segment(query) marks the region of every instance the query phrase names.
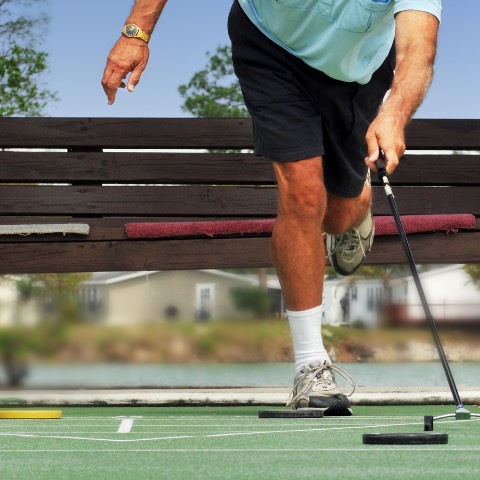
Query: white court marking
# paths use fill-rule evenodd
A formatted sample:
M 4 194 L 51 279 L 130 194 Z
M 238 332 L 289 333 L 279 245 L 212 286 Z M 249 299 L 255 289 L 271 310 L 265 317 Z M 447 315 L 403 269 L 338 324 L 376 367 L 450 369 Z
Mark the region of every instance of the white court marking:
M 194 439 L 228 437 L 235 437 L 269 435 L 280 434 L 305 433 L 327 431 L 342 431 L 364 429 L 372 429 L 407 426 L 418 426 L 419 422 L 418 417 L 410 416 L 394 418 L 403 418 L 417 421 L 409 422 L 382 424 L 374 425 L 370 424 L 334 426 L 340 423 L 332 423 L 325 426 L 314 428 L 299 428 L 293 429 L 289 428 L 291 424 L 284 424 L 285 429 L 279 430 L 280 423 L 275 425 L 276 429 L 234 432 L 230 431 L 228 432 L 204 434 L 185 434 L 167 435 L 160 437 L 136 438 L 127 438 L 123 439 L 115 438 L 99 438 L 84 436 L 62 435 L 10 432 L 0 432 L 0 437 L 35 438 L 41 438 L 112 443 L 134 443 L 171 440 Z M 121 423 L 117 433 L 131 433 L 131 429 L 133 425 L 133 420 L 137 418 L 152 421 L 150 417 L 108 417 L 109 421 L 121 419 Z M 195 417 L 183 417 L 184 420 L 201 420 L 205 421 L 205 417 L 201 418 Z M 480 419 L 476 419 L 452 421 L 451 423 L 460 422 L 478 422 Z M 219 426 L 223 427 L 226 426 L 230 427 L 233 425 L 224 425 L 210 424 L 204 426 L 214 428 Z M 372 420 L 372 417 L 362 417 L 363 421 L 367 420 Z M 267 426 L 266 425 L 256 425 L 257 428 Z M 479 448 L 473 448 L 474 451 L 480 450 Z M 356 417 L 348 417 L 351 420 Z M 163 426 L 158 423 L 157 427 Z M 209 448 L 204 451 L 211 451 Z M 336 422 L 340 419 L 335 418 Z M 324 449 L 328 451 L 333 449 Z
M 134 416 L 132 417 L 114 417 L 122 420 L 119 427 L 117 431 L 117 433 L 122 434 L 130 433 L 132 429 L 133 425 L 135 419 L 140 419 L 144 417 L 138 416 Z
M 333 427 L 275 430 L 239 432 L 226 432 L 213 434 L 195 435 L 180 435 L 144 438 L 126 439 L 97 438 L 56 435 L 23 434 L 17 433 L 5 433 L 1 432 L 0 436 L 28 438 L 46 438 L 55 439 L 78 440 L 97 442 L 124 443 L 133 443 L 183 439 L 231 437 L 252 436 L 279 434 L 306 433 L 313 432 L 343 430 L 348 430 L 396 427 L 401 426 L 419 425 L 417 421 L 410 423 L 402 423 L 371 425 L 365 425 Z
M 119 428 L 118 427 L 117 433 L 122 434 L 130 433 L 132 429 L 134 421 L 134 419 L 132 418 L 126 418 L 121 421 Z
M 221 453 L 270 452 L 290 454 L 292 452 L 361 452 L 365 453 L 382 451 L 394 453 L 400 451 L 408 451 L 423 454 L 426 452 L 475 452 L 480 451 L 480 447 L 451 447 L 443 446 L 423 448 L 413 447 L 406 447 L 402 445 L 390 445 L 396 449 L 370 445 L 364 447 L 360 446 L 356 448 L 303 448 L 299 449 L 283 448 L 217 448 L 205 449 L 185 448 L 165 449 L 161 448 L 147 449 L 143 448 L 139 449 L 97 449 L 93 450 L 87 449 L 0 449 L 0 453 L 80 453 L 78 452 L 91 453 L 144 453 L 152 452 L 161 453 Z

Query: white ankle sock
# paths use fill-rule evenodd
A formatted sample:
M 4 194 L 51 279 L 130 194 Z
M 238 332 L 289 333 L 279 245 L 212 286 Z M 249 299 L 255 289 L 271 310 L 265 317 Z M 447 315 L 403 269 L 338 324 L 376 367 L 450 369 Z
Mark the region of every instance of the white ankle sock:
M 305 311 L 287 311 L 292 338 L 295 357 L 295 368 L 297 373 L 300 371 L 301 367 L 307 363 L 320 360 L 325 360 L 330 362 L 329 356 L 324 346 L 321 331 L 321 325 L 323 309 L 322 305 Z

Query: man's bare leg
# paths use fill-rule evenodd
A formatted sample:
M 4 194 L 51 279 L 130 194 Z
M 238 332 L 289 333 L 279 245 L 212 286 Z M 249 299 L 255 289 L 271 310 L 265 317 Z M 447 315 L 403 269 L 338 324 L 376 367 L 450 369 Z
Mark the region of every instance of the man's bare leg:
M 322 304 L 323 280 L 325 265 L 325 251 L 323 237 L 324 232 L 339 234 L 349 230 L 360 223 L 365 217 L 371 202 L 371 189 L 366 184 L 361 195 L 355 198 L 345 198 L 326 193 L 323 181 L 322 157 L 316 157 L 296 162 L 282 163 L 274 163 L 279 189 L 279 201 L 278 214 L 273 234 L 273 259 L 281 285 L 287 308 L 294 311 L 307 310 Z
M 279 200 L 278 215 L 273 234 L 273 257 L 285 300 L 294 349 L 296 374 L 292 393 L 288 404 L 295 409 L 309 407 L 322 409 L 326 415 L 350 415 L 351 411 L 349 401 L 336 386 L 333 372 L 339 372 L 338 367 L 331 366 L 331 360 L 324 346 L 321 330 L 323 313 L 322 300 L 325 254 L 323 228 L 325 218 L 332 218 L 328 228 L 349 228 L 359 219 L 365 216 L 369 203 L 369 192 L 361 195 L 356 201 L 332 198 L 332 210 L 335 214 L 329 215 L 328 196 L 323 182 L 322 161 L 321 156 L 309 159 L 285 164 L 273 163 L 279 186 Z
M 273 259 L 280 281 L 287 308 L 296 311 L 305 310 L 316 307 L 322 303 L 323 275 L 325 264 L 325 253 L 323 239 L 322 225 L 326 210 L 327 195 L 323 183 L 323 177 L 321 156 L 310 159 L 282 164 L 274 162 L 274 166 L 279 188 L 279 198 L 278 213 L 273 234 Z

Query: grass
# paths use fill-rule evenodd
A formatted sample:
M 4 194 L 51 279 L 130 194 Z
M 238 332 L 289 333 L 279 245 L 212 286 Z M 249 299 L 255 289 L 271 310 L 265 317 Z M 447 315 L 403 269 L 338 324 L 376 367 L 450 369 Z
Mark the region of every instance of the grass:
M 64 410 L 64 418 L 60 420 L 38 421 L 0 420 L 0 476 L 2 480 L 45 479 L 154 479 L 163 478 L 188 479 L 197 478 L 220 479 L 270 479 L 279 480 L 295 478 L 350 479 L 459 479 L 466 480 L 476 478 L 480 467 L 479 422 L 475 419 L 464 421 L 442 421 L 435 424 L 435 430 L 449 434 L 448 445 L 402 446 L 363 445 L 361 434 L 371 432 L 422 432 L 424 415 L 452 413 L 452 406 L 407 406 L 403 407 L 356 407 L 353 417 L 285 420 L 257 418 L 258 407 L 70 408 Z

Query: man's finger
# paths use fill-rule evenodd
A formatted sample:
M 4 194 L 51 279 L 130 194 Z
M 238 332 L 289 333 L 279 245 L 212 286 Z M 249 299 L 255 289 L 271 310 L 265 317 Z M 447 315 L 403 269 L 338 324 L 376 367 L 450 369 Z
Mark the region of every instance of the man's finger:
M 131 92 L 133 92 L 135 87 L 137 86 L 140 81 L 141 77 L 142 74 L 145 68 L 145 64 L 141 63 L 135 67 L 132 71 L 128 79 L 127 86 L 127 90 Z
M 368 152 L 368 157 L 365 158 L 365 162 L 370 169 L 376 171 L 376 161 L 378 160 L 380 148 L 376 135 L 367 133 L 366 139 Z
M 132 72 L 132 73 L 129 77 L 127 84 L 127 89 L 129 92 L 133 92 L 135 87 L 136 87 L 140 80 L 140 76 L 135 74 L 135 72 Z
M 116 94 L 118 88 L 123 88 L 122 83 L 124 87 L 125 83 L 123 82 L 124 74 L 113 70 L 108 71 L 110 72 L 106 72 L 102 80 L 102 85 L 107 96 L 108 102 L 109 105 L 113 104 L 115 100 Z
M 395 170 L 399 163 L 399 159 L 396 151 L 395 148 L 387 148 L 384 150 L 385 158 L 385 164 L 387 173 L 390 174 Z

